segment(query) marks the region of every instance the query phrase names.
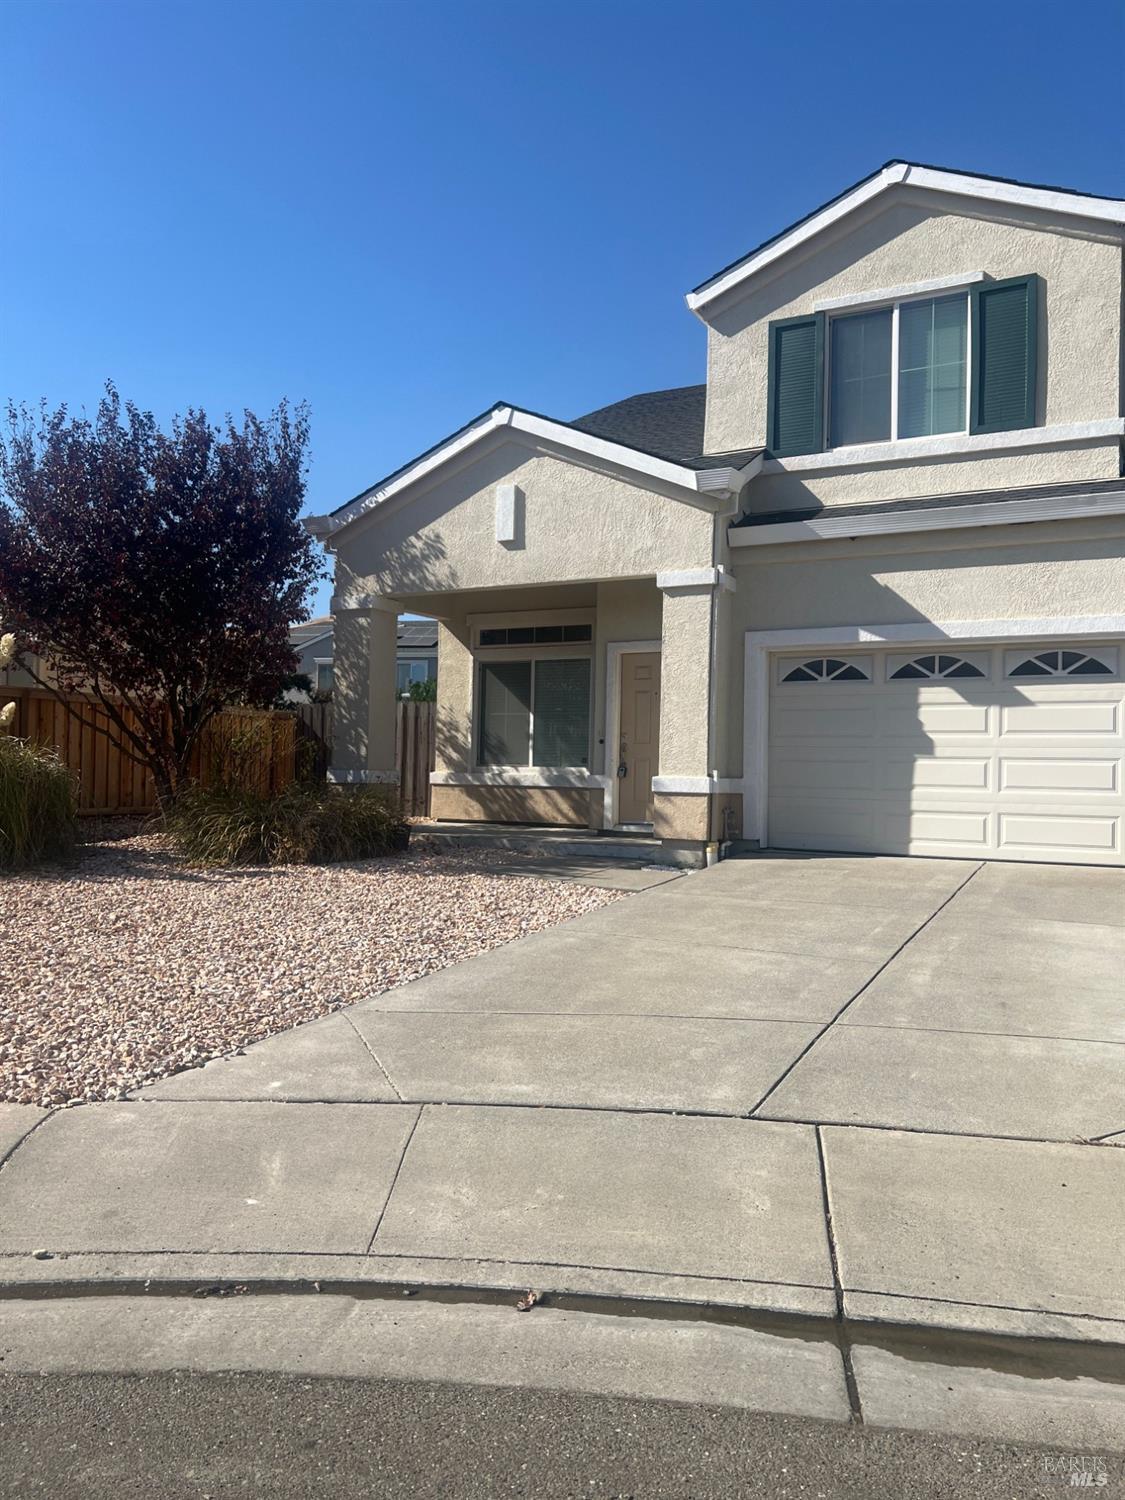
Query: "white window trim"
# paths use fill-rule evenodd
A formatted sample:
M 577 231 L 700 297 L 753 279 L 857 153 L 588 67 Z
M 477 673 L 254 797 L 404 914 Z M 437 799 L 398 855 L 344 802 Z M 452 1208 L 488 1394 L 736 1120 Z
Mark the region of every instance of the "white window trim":
M 569 775 L 589 775 L 589 767 L 566 768 L 514 765 L 484 765 L 480 761 L 482 724 L 481 703 L 481 667 L 505 661 L 531 663 L 531 703 L 529 711 L 529 756 L 534 748 L 536 660 L 566 659 L 585 660 L 590 663 L 590 680 L 587 749 L 587 761 L 593 760 L 593 713 L 595 690 L 592 642 L 517 647 L 489 647 L 479 648 L 485 655 L 477 655 L 478 648 L 473 648 L 472 753 L 473 774 L 506 773 L 531 773 L 541 776 L 560 772 Z M 560 784 L 553 782 L 511 782 L 507 784 L 546 785 Z M 506 784 L 485 781 L 479 784 Z
M 968 288 L 959 283 L 943 292 L 907 292 L 890 300 L 882 298 L 867 305 L 842 307 L 837 315 L 829 317 L 824 341 L 822 455 L 799 455 L 809 457 L 845 453 L 853 455 L 861 451 L 895 445 L 931 441 L 935 438 L 962 441 L 969 437 L 972 357 L 971 317 L 967 295 L 965 299 L 965 346 L 963 426 L 951 432 L 904 438 L 899 436 L 900 332 L 901 307 L 917 302 L 940 301 Z M 832 410 L 832 331 L 835 323 L 888 310 L 891 314 L 890 379 L 890 435 L 888 439 L 865 444 L 831 446 Z
M 874 310 L 879 305 L 930 297 L 940 294 L 965 289 L 986 279 L 986 274 L 982 270 L 961 275 L 940 277 L 878 290 L 847 295 L 820 301 L 813 304 L 813 311 Z
M 1048 646 L 1056 640 L 1061 644 L 1074 637 L 1093 639 L 1125 635 L 1125 614 L 1115 615 L 1008 620 L 980 620 L 838 627 L 745 632 L 744 662 L 743 749 L 744 761 L 743 790 L 744 801 L 743 836 L 768 848 L 768 765 L 771 656 L 780 652 L 805 651 L 809 654 L 857 647 L 929 647 L 960 642 L 999 645 L 1033 637 Z
M 1116 417 L 1086 422 L 1066 423 L 994 433 L 970 434 L 965 432 L 896 440 L 830 449 L 820 453 L 770 459 L 763 462 L 762 474 L 788 472 L 813 472 L 924 460 L 932 457 L 973 456 L 981 453 L 1016 451 L 1096 442 L 1125 436 L 1125 418 Z
M 606 664 L 604 766 L 605 795 L 603 802 L 603 828 L 608 831 L 617 828 L 617 768 L 620 722 L 621 658 L 627 654 L 662 653 L 662 640 L 610 642 L 606 645 Z M 653 788 L 656 793 L 659 777 L 653 777 Z

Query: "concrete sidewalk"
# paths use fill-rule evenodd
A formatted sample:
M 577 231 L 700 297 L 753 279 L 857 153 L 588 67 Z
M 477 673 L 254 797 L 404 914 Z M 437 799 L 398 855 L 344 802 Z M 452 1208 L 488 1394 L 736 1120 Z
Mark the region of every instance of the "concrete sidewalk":
M 734 862 L 653 888 L 561 928 L 535 935 L 146 1090 L 138 1100 L 55 1112 L 0 1106 L 0 1284 L 11 1291 L 133 1281 L 380 1284 L 583 1294 L 745 1310 L 852 1326 L 876 1323 L 1125 1345 L 1125 1151 L 1125 1032 L 1122 1028 L 1125 881 L 1117 872 L 931 861 L 766 858 Z

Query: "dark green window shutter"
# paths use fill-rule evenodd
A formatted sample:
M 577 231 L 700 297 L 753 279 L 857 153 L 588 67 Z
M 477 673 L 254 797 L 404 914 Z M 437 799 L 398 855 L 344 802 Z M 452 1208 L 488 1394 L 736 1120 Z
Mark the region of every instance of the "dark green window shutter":
M 769 371 L 767 427 L 767 448 L 772 455 L 781 457 L 821 451 L 823 444 L 824 314 L 774 321 L 769 326 Z
M 1036 426 L 1037 324 L 1038 279 L 1035 275 L 975 284 L 971 290 L 971 338 L 970 433 L 988 433 Z

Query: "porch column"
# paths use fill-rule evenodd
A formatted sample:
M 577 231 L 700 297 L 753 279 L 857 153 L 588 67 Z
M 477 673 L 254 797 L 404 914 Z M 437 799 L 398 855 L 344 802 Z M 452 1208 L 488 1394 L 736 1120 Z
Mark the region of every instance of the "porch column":
M 688 863 L 703 858 L 704 846 L 712 839 L 712 795 L 714 788 L 712 725 L 715 610 L 716 595 L 728 578 L 720 567 L 663 572 L 655 580 L 663 595 L 659 769 L 654 781 L 654 832 L 671 847 L 670 852 L 682 851 Z
M 329 780 L 343 783 L 396 783 L 397 702 L 396 679 L 398 602 L 370 595 L 359 598 L 334 598 L 333 746 Z

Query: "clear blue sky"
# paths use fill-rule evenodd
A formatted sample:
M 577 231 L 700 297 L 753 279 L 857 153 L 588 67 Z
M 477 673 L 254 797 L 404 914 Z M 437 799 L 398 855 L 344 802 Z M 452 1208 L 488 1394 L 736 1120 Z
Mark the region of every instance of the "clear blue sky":
M 686 289 L 889 158 L 900 157 L 1125 196 L 1125 4 L 1120 0 L 948 0 L 940 6 L 812 0 L 808 4 L 601 0 L 511 3 L 254 0 L 7 0 L 0 10 L 3 213 L 0 228 L 0 396 L 93 406 L 105 377 L 163 419 L 192 403 L 211 412 L 270 409 L 281 395 L 310 401 L 314 423 L 309 509 L 328 510 L 500 398 L 566 418 L 634 392 L 703 379 L 704 331 L 682 304 Z

